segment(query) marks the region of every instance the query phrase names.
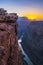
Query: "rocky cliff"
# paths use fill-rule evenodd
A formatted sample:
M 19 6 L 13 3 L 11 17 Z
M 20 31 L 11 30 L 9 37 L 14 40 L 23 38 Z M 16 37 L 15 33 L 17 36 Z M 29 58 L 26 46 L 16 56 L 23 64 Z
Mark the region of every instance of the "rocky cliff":
M 26 31 L 22 39 L 22 44 L 21 42 L 22 46 L 28 55 L 28 58 L 29 56 L 34 65 L 43 65 L 43 21 L 32 21 L 28 26 Z
M 21 55 L 21 51 L 18 45 L 18 39 L 17 30 L 18 26 L 16 21 L 18 17 L 16 13 L 7 13 L 7 11 L 1 8 L 0 9 L 0 65 L 22 65 L 22 59 L 21 61 L 22 56 Z

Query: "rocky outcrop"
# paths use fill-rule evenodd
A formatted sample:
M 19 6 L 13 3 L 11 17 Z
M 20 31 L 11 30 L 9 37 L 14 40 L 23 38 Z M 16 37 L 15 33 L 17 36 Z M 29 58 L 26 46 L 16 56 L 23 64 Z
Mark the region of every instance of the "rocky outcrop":
M 16 13 L 9 13 L 8 15 L 7 11 L 1 8 L 0 11 L 0 65 L 22 65 L 22 59 L 21 61 L 22 56 L 21 55 L 21 51 L 18 45 L 18 41 L 17 28 L 18 26 L 16 21 L 18 17 Z

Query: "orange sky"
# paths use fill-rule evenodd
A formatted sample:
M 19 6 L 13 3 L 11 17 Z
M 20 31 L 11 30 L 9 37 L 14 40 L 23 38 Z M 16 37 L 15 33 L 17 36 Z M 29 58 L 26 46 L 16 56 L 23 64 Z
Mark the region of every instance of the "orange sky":
M 25 15 L 28 19 L 35 20 L 33 19 L 38 20 L 43 20 L 43 15 L 39 14 L 26 14 L 28 15 Z
M 43 20 L 43 13 L 37 12 L 31 10 L 30 12 L 24 13 L 24 12 L 17 14 L 22 17 L 22 16 L 26 16 L 28 19 L 35 20 Z M 32 12 L 31 13 L 31 11 L 32 11 Z
M 32 20 L 34 19 L 39 20 L 37 19 L 42 20 L 43 20 L 43 0 L 0 0 L 0 8 L 4 8 L 5 9 L 10 13 L 10 12 L 15 13 L 19 14 L 17 15 L 21 17 L 24 16 L 25 16 Z

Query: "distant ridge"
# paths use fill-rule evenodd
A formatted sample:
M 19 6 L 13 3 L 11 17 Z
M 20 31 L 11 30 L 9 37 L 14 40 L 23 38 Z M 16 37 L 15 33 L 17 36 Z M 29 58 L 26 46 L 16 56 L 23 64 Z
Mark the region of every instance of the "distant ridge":
M 25 17 L 18 17 L 17 24 L 18 22 L 18 37 L 20 38 L 22 34 L 24 34 L 26 30 L 28 25 L 30 24 L 30 20 L 29 20 Z

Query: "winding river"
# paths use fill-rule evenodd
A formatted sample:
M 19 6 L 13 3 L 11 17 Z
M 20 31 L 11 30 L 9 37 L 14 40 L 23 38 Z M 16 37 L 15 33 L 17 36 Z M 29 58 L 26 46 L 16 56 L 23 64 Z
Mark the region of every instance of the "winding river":
M 24 54 L 24 59 L 28 65 L 33 65 L 33 64 L 28 56 L 23 49 L 22 44 L 21 46 L 22 38 L 24 36 L 20 36 L 22 37 L 18 40 L 18 43 L 22 51 L 23 56 Z

